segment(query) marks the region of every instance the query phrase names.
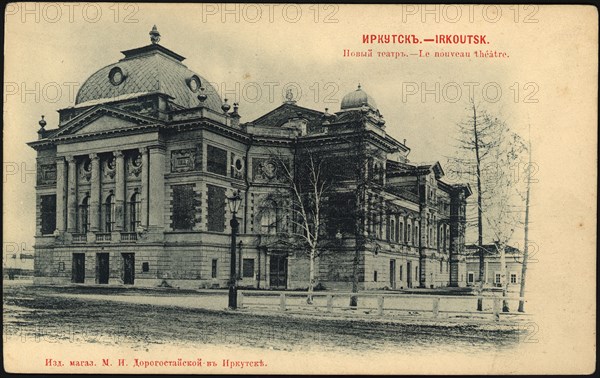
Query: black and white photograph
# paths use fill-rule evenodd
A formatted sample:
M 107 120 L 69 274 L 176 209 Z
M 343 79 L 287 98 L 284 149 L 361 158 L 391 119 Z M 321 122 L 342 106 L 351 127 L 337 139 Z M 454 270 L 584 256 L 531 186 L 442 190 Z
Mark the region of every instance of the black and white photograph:
M 6 373 L 82 374 L 590 374 L 595 372 L 598 47 L 598 11 L 594 6 L 402 4 L 64 3 L 24 2 L 6 4 L 4 11 L 3 158 L 3 368 Z

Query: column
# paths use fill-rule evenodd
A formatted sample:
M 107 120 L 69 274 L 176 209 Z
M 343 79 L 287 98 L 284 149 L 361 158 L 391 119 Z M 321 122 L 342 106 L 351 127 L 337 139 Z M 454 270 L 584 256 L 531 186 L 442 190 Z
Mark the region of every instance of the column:
M 76 171 L 76 162 L 74 156 L 67 157 L 68 169 L 68 176 L 67 213 L 67 232 L 72 233 L 76 233 L 77 229 L 77 223 L 76 219 L 77 215 L 77 204 Z
M 142 161 L 141 174 L 141 183 L 142 187 L 140 195 L 140 212 L 141 210 L 140 219 L 140 223 L 143 228 L 147 230 L 148 224 L 148 204 L 149 182 L 149 158 L 148 154 L 149 152 L 147 146 L 139 149 L 141 156 Z
M 90 199 L 89 206 L 90 228 L 90 232 L 99 232 L 100 230 L 99 224 L 100 208 L 100 164 L 98 155 L 95 153 L 91 153 L 89 157 L 91 161 L 91 182 Z
M 151 198 L 153 206 L 149 208 L 149 222 L 148 227 L 150 231 L 162 231 L 164 224 L 164 193 L 165 195 L 164 183 L 165 151 L 163 147 L 159 146 L 149 147 L 149 198 Z
M 56 227 L 62 234 L 66 229 L 66 214 L 65 209 L 67 192 L 66 191 L 66 163 L 64 157 L 61 156 L 56 158 Z
M 114 152 L 114 156 L 116 161 L 115 168 L 115 231 L 119 232 L 123 230 L 124 222 L 124 213 L 125 191 L 125 177 L 124 156 L 122 150 L 118 150 Z

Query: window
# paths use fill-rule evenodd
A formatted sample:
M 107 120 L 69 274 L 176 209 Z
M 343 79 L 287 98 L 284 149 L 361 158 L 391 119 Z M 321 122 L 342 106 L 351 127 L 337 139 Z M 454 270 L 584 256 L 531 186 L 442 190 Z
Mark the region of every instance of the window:
M 42 195 L 41 198 L 41 234 L 51 234 L 55 231 L 56 227 L 56 195 Z
M 176 185 L 172 186 L 172 219 L 171 228 L 174 230 L 192 230 L 195 224 L 194 184 L 186 184 L 184 185 Z
M 219 187 L 207 184 L 208 194 L 208 206 L 207 213 L 208 223 L 207 227 L 208 231 L 221 232 L 225 231 L 225 205 L 226 197 L 224 188 Z
M 207 171 L 213 173 L 225 176 L 227 173 L 227 151 L 207 144 Z
M 373 281 L 376 282 L 377 282 L 378 276 L 378 272 L 376 271 L 374 271 L 373 277 Z
M 243 278 L 253 278 L 254 276 L 254 259 L 243 259 L 243 263 L 242 272 Z
M 213 278 L 217 278 L 217 259 L 212 259 L 211 272 L 211 277 Z
M 407 226 L 407 236 L 406 240 L 409 244 L 411 240 L 411 233 L 412 235 L 411 226 L 409 223 Z
M 129 232 L 136 232 L 140 224 L 140 213 L 141 215 L 140 206 L 141 203 L 140 198 L 140 194 L 136 192 L 131 196 L 129 205 L 130 209 L 129 214 Z
M 418 281 L 419 273 L 419 268 L 417 265 L 415 268 L 415 281 Z
M 87 233 L 89 228 L 89 197 L 90 196 L 86 195 L 81 202 L 79 206 L 79 212 L 78 233 Z
M 261 233 L 264 234 L 275 234 L 280 231 L 279 228 L 279 210 L 275 202 L 271 202 L 261 209 L 261 219 L 260 217 Z
M 106 199 L 104 205 L 104 232 L 111 232 L 114 230 L 115 216 L 115 198 L 113 194 L 110 194 Z
M 435 245 L 434 242 L 433 234 L 433 230 L 430 226 L 429 231 L 429 238 L 428 242 L 430 247 Z
M 440 273 L 443 273 L 443 262 L 444 261 L 440 260 L 440 264 L 439 265 L 440 269 Z
M 496 271 L 495 276 L 495 281 L 494 281 L 496 284 L 500 284 L 501 282 L 501 273 L 497 273 Z
M 515 273 L 511 273 L 510 276 L 510 283 L 512 284 L 516 284 L 517 282 L 517 274 Z
M 389 239 L 392 241 L 396 241 L 395 230 L 396 232 L 396 226 L 394 218 L 390 218 L 390 234 Z
M 405 237 L 404 236 L 404 224 L 403 222 L 399 222 L 399 230 L 398 234 L 399 242 L 404 242 Z
M 400 265 L 399 268 L 399 280 L 402 281 L 403 279 L 403 265 Z
M 149 263 L 147 262 L 143 262 L 142 265 L 142 272 L 149 272 Z
M 469 284 L 473 284 L 474 282 L 474 272 L 468 272 L 467 278 L 468 277 L 467 283 Z
M 419 242 L 419 226 L 417 225 L 415 225 L 414 230 L 415 234 L 413 240 L 413 244 L 418 246 Z

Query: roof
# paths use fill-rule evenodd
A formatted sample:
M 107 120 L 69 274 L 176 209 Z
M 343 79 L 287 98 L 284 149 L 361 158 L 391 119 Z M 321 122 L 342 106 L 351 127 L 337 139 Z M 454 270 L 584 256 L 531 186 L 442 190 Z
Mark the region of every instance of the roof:
M 278 127 L 284 124 L 293 118 L 304 118 L 308 120 L 309 127 L 320 124 L 322 118 L 324 113 L 319 111 L 299 106 L 298 105 L 286 102 L 277 108 L 267 113 L 253 121 L 251 123 L 258 126 L 265 126 Z
M 360 108 L 365 105 L 369 107 L 374 110 L 377 110 L 377 106 L 374 99 L 364 91 L 361 88 L 360 83 L 357 89 L 349 93 L 344 96 L 341 102 L 341 110 L 353 109 Z
M 498 253 L 496 246 L 496 244 L 492 243 L 488 243 L 490 244 L 486 244 L 482 245 L 482 247 L 486 253 L 493 255 L 499 254 Z M 506 246 L 505 247 L 505 252 L 509 254 L 519 254 L 522 252 L 517 248 L 513 247 L 509 245 L 508 245 Z M 465 249 L 470 252 L 473 253 L 477 253 L 479 249 L 478 245 L 472 244 L 468 244 L 470 245 L 465 245 Z
M 75 102 L 76 106 L 95 101 L 99 103 L 128 95 L 153 92 L 163 93 L 172 97 L 172 102 L 183 108 L 191 108 L 200 106 L 200 102 L 197 97 L 201 91 L 197 88 L 201 86 L 205 88 L 204 93 L 208 96 L 203 105 L 219 113 L 222 102 L 220 97 L 212 85 L 206 79 L 187 68 L 181 61 L 185 58 L 158 44 L 153 44 L 147 46 L 121 52 L 126 56 L 119 61 L 102 68 L 91 75 L 83 84 L 79 90 Z M 120 71 L 123 78 L 120 82 L 112 77 L 115 71 Z M 197 80 L 199 85 L 196 87 L 190 84 L 192 80 Z

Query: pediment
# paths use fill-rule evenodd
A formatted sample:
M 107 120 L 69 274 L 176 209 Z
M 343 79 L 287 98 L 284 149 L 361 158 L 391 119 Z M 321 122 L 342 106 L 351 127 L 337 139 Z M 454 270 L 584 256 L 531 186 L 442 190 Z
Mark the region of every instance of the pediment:
M 73 119 L 58 129 L 56 133 L 50 137 L 60 137 L 72 135 L 95 134 L 112 132 L 126 129 L 138 126 L 159 123 L 159 121 L 152 118 L 128 112 L 124 110 L 108 107 L 101 106 L 89 110 Z
M 103 115 L 87 124 L 83 125 L 76 130 L 69 134 L 83 134 L 103 132 L 112 131 L 119 129 L 123 129 L 138 125 L 138 123 L 127 120 L 113 116 L 109 115 Z

